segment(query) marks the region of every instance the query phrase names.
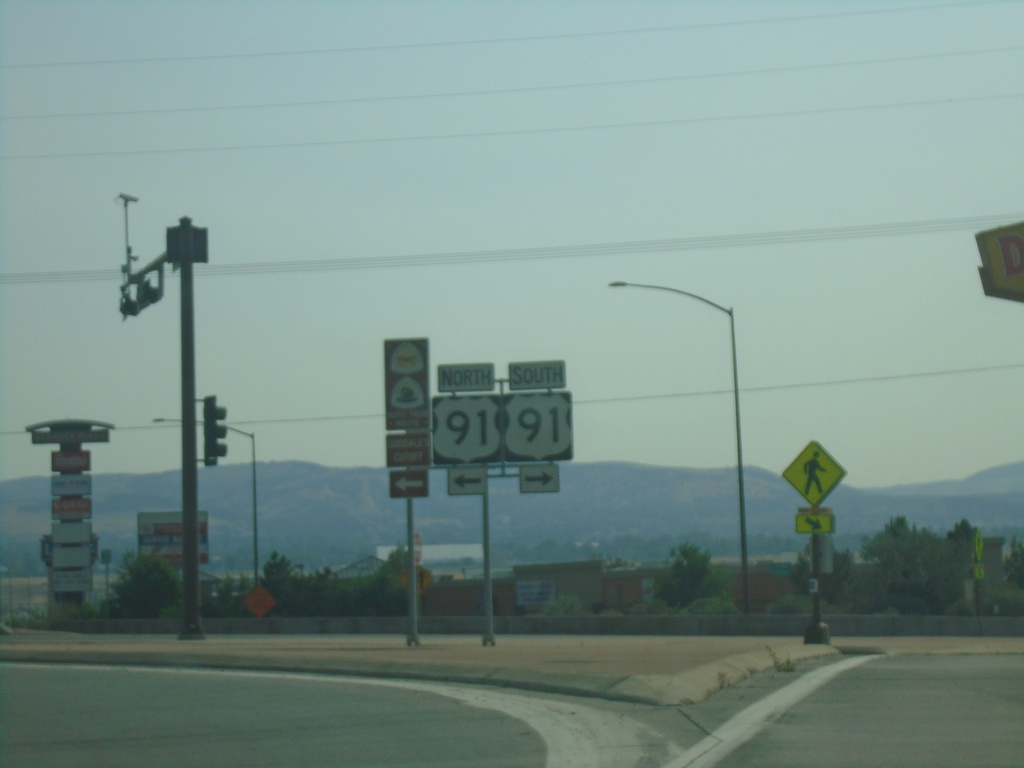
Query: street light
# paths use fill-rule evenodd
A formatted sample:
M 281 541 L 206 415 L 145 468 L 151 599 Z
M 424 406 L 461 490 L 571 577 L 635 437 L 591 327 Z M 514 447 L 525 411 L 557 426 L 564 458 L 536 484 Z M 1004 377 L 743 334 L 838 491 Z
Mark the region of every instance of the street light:
M 639 284 L 618 281 L 609 283 L 609 287 L 634 287 L 661 290 L 679 294 L 695 299 L 728 315 L 730 323 L 736 436 L 738 495 L 740 530 L 742 585 L 743 608 L 745 615 L 750 613 L 748 556 L 746 534 L 745 503 L 739 395 L 734 316 L 733 309 L 724 307 L 699 295 L 678 289 L 663 286 Z
M 253 561 L 254 587 L 258 587 L 260 582 L 259 577 L 258 532 L 256 456 L 256 443 L 255 434 L 247 432 L 231 426 L 222 424 L 228 430 L 250 438 L 252 447 L 251 458 L 253 525 Z M 181 423 L 178 419 L 154 418 L 154 423 Z

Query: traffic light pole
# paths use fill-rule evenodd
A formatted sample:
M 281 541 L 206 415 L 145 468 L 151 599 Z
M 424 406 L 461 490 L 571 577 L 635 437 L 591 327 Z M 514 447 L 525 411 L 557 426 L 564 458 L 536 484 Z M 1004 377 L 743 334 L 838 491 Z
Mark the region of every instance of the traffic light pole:
M 205 639 L 200 617 L 198 515 L 197 440 L 195 410 L 196 401 L 193 272 L 193 246 L 191 234 L 191 219 L 184 217 L 179 220 L 180 228 L 181 314 L 181 386 L 183 545 L 183 623 L 179 640 Z

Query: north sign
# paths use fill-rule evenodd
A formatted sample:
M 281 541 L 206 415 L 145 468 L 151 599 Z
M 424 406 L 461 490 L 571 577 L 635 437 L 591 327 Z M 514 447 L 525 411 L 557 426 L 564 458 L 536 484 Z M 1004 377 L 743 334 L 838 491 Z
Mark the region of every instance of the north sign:
M 493 363 L 482 363 L 480 364 L 469 364 L 439 365 L 437 369 L 438 380 L 438 391 L 451 393 L 466 392 L 488 392 L 493 391 L 495 382 Z

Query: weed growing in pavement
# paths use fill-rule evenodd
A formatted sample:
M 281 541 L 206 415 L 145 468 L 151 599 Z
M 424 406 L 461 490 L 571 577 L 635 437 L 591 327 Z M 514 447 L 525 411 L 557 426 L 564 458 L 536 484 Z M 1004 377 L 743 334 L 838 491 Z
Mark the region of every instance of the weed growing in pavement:
M 723 690 L 727 687 L 729 682 L 727 673 L 723 671 L 718 671 L 718 681 L 719 691 Z
M 778 672 L 794 672 L 796 668 L 795 664 L 789 656 L 784 660 L 781 659 L 770 646 L 766 646 L 771 657 L 774 670 Z

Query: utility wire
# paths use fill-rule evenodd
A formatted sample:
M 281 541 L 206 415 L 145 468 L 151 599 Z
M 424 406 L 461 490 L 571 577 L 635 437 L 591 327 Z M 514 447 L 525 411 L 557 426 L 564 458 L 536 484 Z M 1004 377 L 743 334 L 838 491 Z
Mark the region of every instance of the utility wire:
M 1004 4 L 1017 0 L 982 0 L 975 2 L 936 3 L 898 8 L 869 9 L 797 16 L 770 17 L 619 30 L 561 33 L 541 35 L 449 41 L 440 41 L 331 48 L 238 53 L 148 57 L 70 61 L 9 63 L 0 65 L 0 69 L 62 68 L 89 66 L 222 60 L 368 53 L 391 51 L 459 47 L 622 36 L 699 30 L 768 24 L 782 24 L 887 14 L 899 14 Z
M 297 108 L 366 104 L 388 102 L 491 96 L 659 84 L 761 75 L 793 73 L 805 71 L 912 62 L 954 57 L 972 56 L 1022 51 L 1024 46 L 1006 47 L 943 52 L 927 54 L 788 66 L 771 68 L 734 70 L 697 74 L 533 86 L 510 88 L 395 95 L 302 101 L 122 110 L 30 114 L 24 115 L 0 115 L 0 120 L 36 120 L 66 118 L 118 117 L 202 112 Z
M 639 241 L 616 242 L 546 247 L 338 259 L 205 265 L 201 277 L 315 272 L 406 267 L 426 267 L 457 264 L 485 264 L 501 262 L 608 256 L 758 246 L 862 238 L 903 236 L 975 229 L 1012 222 L 1024 217 L 1020 213 L 983 216 L 783 231 Z M 64 283 L 120 280 L 123 276 L 120 269 L 44 272 L 0 273 L 0 286 L 40 283 Z
M 811 382 L 803 382 L 747 387 L 740 387 L 741 393 L 748 394 L 807 388 L 817 388 L 875 383 L 1017 370 L 1024 369 L 1024 362 L 1005 365 L 941 370 Z M 573 406 L 603 405 L 673 399 L 726 395 L 733 395 L 733 389 L 725 389 L 588 399 L 574 399 Z M 338 421 L 377 420 L 385 418 L 383 413 L 336 415 L 232 421 L 233 425 L 250 426 Z M 118 427 L 118 431 L 133 430 L 147 430 L 176 428 L 175 424 L 147 424 L 134 426 Z M 0 432 L 0 436 L 25 435 L 24 430 Z
M 769 112 L 658 120 L 517 129 L 505 129 L 456 133 L 326 140 L 202 146 L 127 150 L 104 150 L 77 152 L 48 152 L 29 154 L 0 156 L 0 161 L 58 159 L 227 152 L 275 149 L 293 149 L 458 140 L 559 134 L 716 123 L 740 120 L 759 120 L 909 108 L 915 108 L 966 103 L 976 104 L 1024 98 L 1024 92 L 993 95 L 931 99 L 918 101 L 815 108 Z

